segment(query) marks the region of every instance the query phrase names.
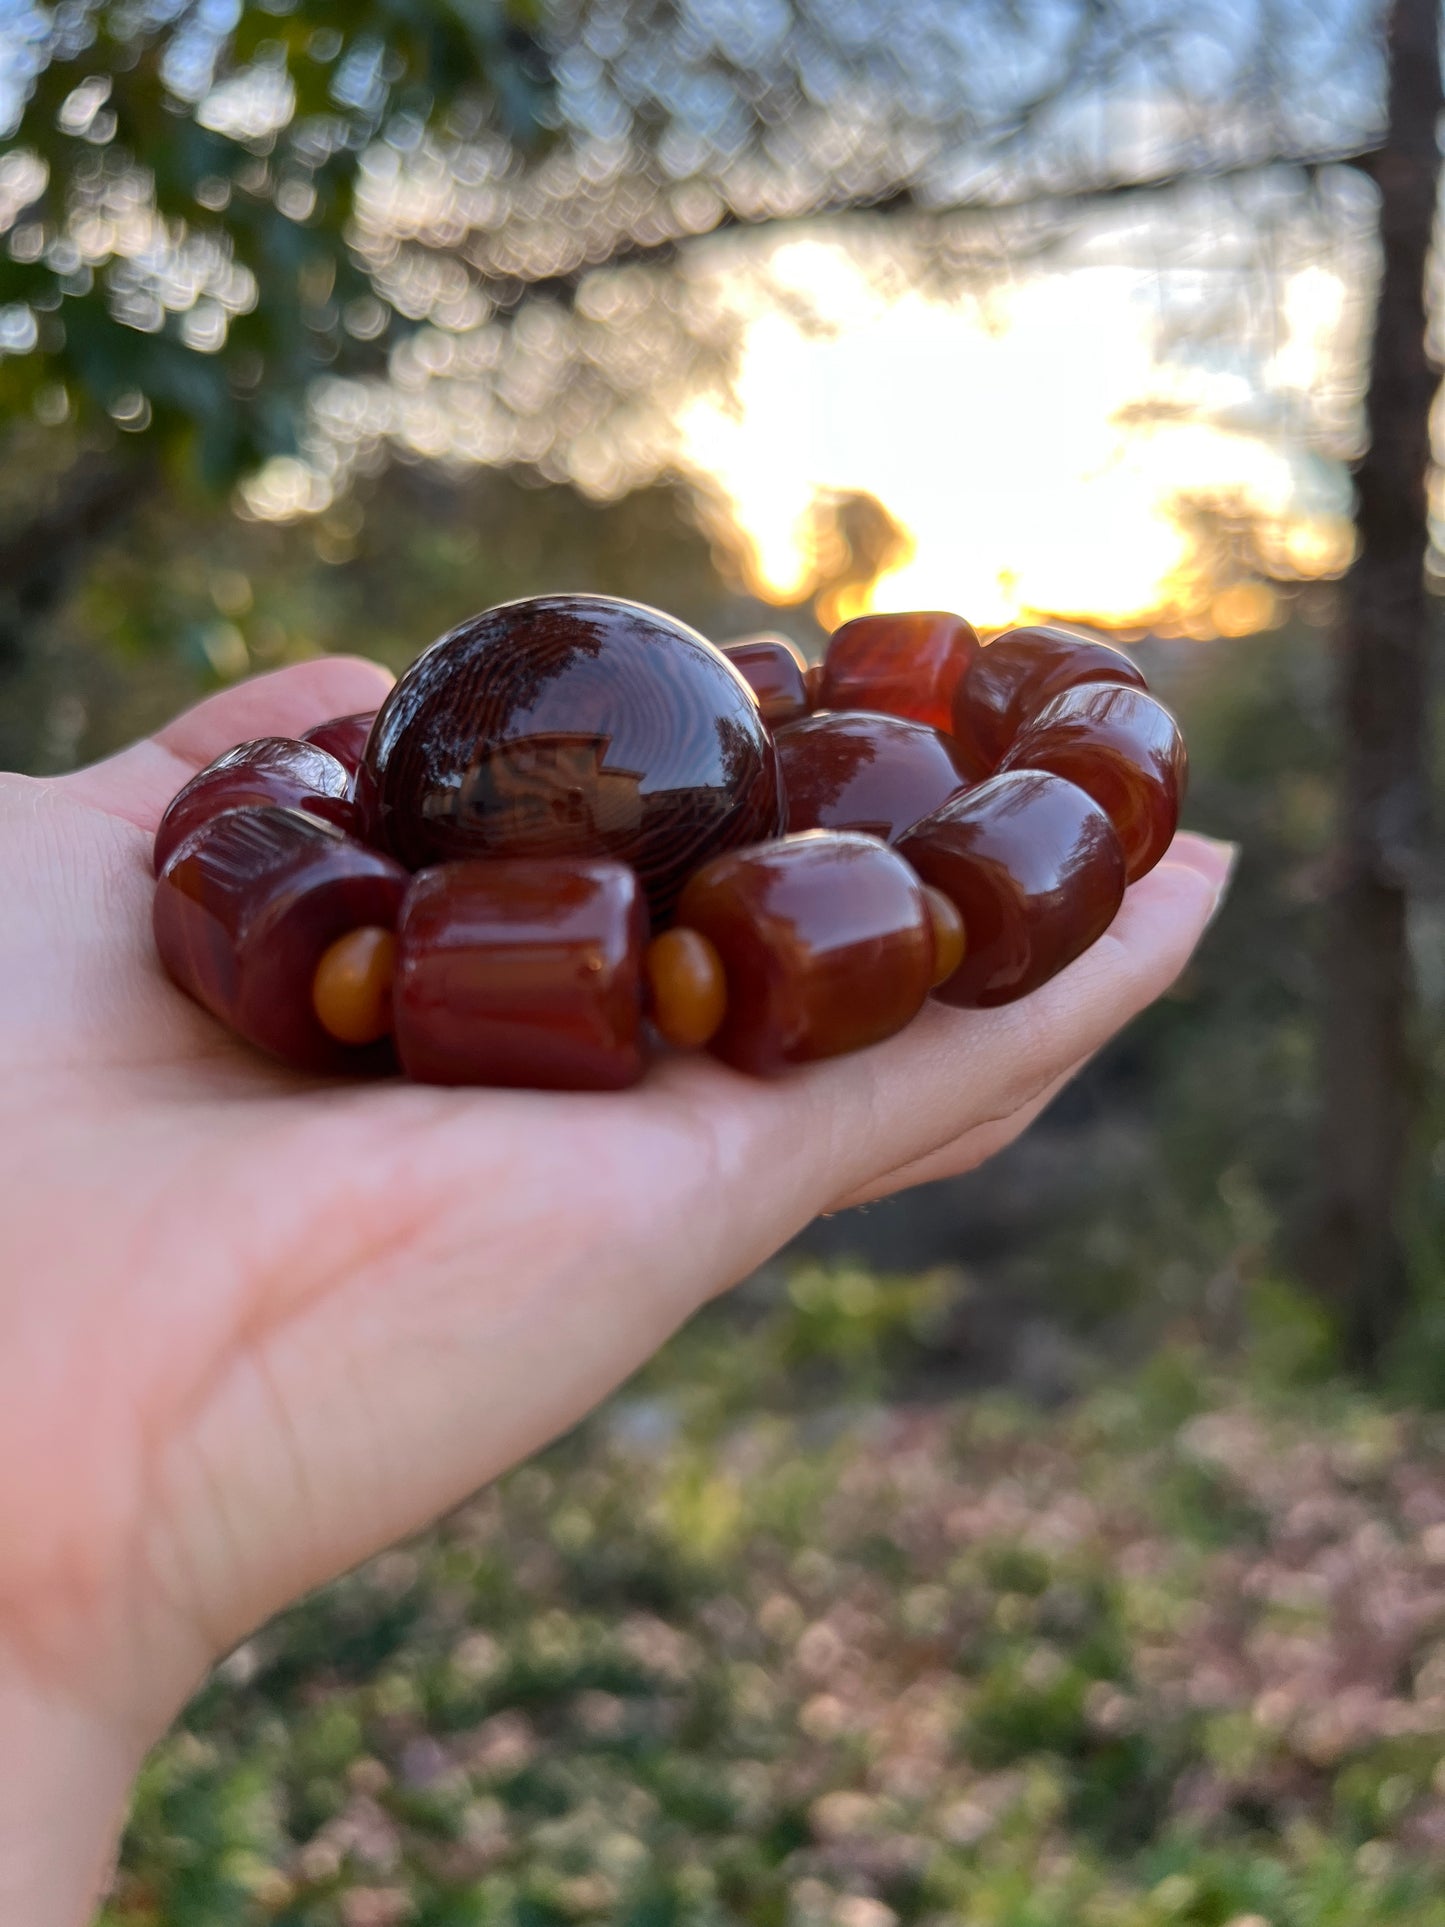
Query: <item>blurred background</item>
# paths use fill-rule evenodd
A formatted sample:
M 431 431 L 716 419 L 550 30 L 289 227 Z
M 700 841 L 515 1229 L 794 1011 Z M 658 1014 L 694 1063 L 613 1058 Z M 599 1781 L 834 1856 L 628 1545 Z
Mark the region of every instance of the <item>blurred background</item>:
M 0 763 L 50 773 L 106 752 L 214 685 L 324 650 L 375 653 L 397 668 L 461 616 L 509 596 L 579 587 L 655 602 L 723 641 L 766 627 L 818 654 L 831 627 L 869 609 L 951 607 L 986 632 L 1058 619 L 1127 643 L 1186 725 L 1195 772 L 1187 820 L 1244 848 L 1233 897 L 1187 978 L 986 1172 L 824 1222 L 692 1327 L 581 1431 L 440 1526 L 278 1620 L 227 1661 L 146 1772 L 106 1922 L 455 1927 L 758 1922 L 784 1927 L 1336 1927 L 1445 1924 L 1445 1311 L 1444 923 L 1430 831 L 1437 484 L 1432 462 L 1439 17 L 1426 0 L 274 0 L 0 0 Z

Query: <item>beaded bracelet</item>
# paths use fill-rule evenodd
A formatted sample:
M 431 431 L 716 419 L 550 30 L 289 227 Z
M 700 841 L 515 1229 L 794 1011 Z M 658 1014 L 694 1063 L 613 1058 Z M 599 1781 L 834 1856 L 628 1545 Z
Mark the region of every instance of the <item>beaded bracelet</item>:
M 161 960 L 178 986 L 242 1037 L 301 1071 L 404 1074 L 423 1082 L 588 1090 L 635 1084 L 656 1047 L 709 1048 L 726 1063 L 761 1076 L 881 1041 L 909 1023 L 930 994 L 953 1006 L 994 1007 L 1028 995 L 1082 953 L 1111 923 L 1126 888 L 1158 862 L 1174 833 L 1188 766 L 1178 727 L 1122 652 L 1055 628 L 1017 628 L 983 647 L 966 621 L 937 612 L 862 617 L 839 628 L 814 670 L 781 638 L 762 638 L 720 649 L 658 611 L 600 596 L 548 596 L 500 606 L 455 629 L 419 657 L 375 715 L 334 718 L 295 741 L 270 737 L 228 751 L 181 789 L 156 832 L 154 930 Z

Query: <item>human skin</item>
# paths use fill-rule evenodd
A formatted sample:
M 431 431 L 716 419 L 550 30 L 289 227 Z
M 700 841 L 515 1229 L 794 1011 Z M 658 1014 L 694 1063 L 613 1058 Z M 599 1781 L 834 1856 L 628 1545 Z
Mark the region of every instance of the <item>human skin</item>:
M 328 716 L 375 707 L 389 679 L 373 664 L 328 658 L 235 687 L 111 760 L 60 780 L 0 776 L 0 1873 L 0 1918 L 33 1927 L 78 1927 L 92 1917 L 137 1766 L 215 1659 L 288 1601 L 428 1521 L 574 1423 L 708 1300 L 751 1270 L 815 1215 L 972 1167 L 1019 1134 L 1085 1059 L 1178 975 L 1224 890 L 1231 851 L 1189 835 L 1128 896 L 1110 933 L 1050 985 L 1017 1005 L 987 1013 L 930 1007 L 899 1038 L 764 1084 L 701 1056 L 660 1062 L 637 1090 L 588 1096 L 316 1083 L 262 1061 L 171 987 L 150 940 L 149 840 L 166 801 L 194 770 L 240 739 L 298 733 Z

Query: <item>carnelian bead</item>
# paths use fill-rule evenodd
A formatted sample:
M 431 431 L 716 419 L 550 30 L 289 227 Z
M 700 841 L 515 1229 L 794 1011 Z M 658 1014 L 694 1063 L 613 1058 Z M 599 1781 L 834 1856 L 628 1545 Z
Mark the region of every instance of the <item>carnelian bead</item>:
M 1087 792 L 1107 812 L 1125 852 L 1128 882 L 1133 883 L 1153 868 L 1168 848 L 1175 831 L 1187 776 L 1187 756 L 1181 733 L 1171 713 L 1148 693 L 1132 687 L 1095 684 L 1077 686 L 1052 699 L 1018 734 L 1001 767 L 1049 770 Z
M 200 825 L 230 809 L 268 805 L 298 809 L 350 831 L 355 827 L 348 769 L 335 757 L 313 743 L 283 738 L 264 738 L 239 745 L 221 755 L 186 783 L 168 805 L 155 835 L 152 864 L 158 877 L 175 849 Z
M 918 721 L 945 732 L 952 730 L 954 693 L 980 645 L 971 624 L 946 611 L 865 615 L 842 625 L 830 638 L 823 661 L 820 693 L 815 708 L 877 710 Z
M 370 711 L 330 719 L 305 732 L 301 740 L 315 744 L 337 758 L 353 779 L 362 761 L 376 712 Z
M 317 1019 L 328 1034 L 343 1044 L 360 1045 L 375 1043 L 391 1031 L 391 990 L 396 964 L 396 940 L 391 930 L 377 926 L 363 926 L 337 939 L 321 956 L 313 978 L 312 997 Z
M 925 883 L 924 894 L 930 917 L 934 942 L 935 960 L 931 987 L 935 988 L 948 980 L 961 965 L 966 949 L 966 934 L 961 914 L 957 907 L 943 891 Z
M 697 1049 L 707 1044 L 721 1025 L 727 1008 L 727 981 L 722 961 L 713 943 L 699 931 L 676 926 L 653 939 L 646 952 L 645 967 L 652 1021 L 663 1039 L 677 1049 Z
M 925 724 L 882 713 L 857 710 L 819 714 L 779 730 L 775 738 L 790 830 L 829 829 L 863 831 L 890 842 L 979 776 L 951 739 Z
M 313 992 L 319 963 L 337 939 L 366 926 L 388 928 L 395 922 L 409 879 L 400 866 L 303 812 L 270 807 L 227 811 L 201 825 L 173 854 L 157 884 L 153 908 L 155 938 L 162 963 L 179 986 L 241 1036 L 297 1068 L 314 1071 L 382 1070 L 391 1062 L 387 1049 L 349 1046 L 328 1032 L 317 1015 Z
M 1144 688 L 1144 677 L 1125 654 L 1105 644 L 1057 628 L 1035 627 L 1010 630 L 982 648 L 970 663 L 955 693 L 951 729 L 984 771 L 996 770 L 1020 729 L 1062 690 L 1082 684 L 1111 683 Z
M 942 891 L 960 911 L 967 940 L 962 963 L 934 994 L 954 1005 L 990 1007 L 1009 1003 L 1032 992 L 1081 954 L 1104 932 L 1119 907 L 1125 887 L 1124 854 L 1105 811 L 1077 786 L 1047 772 L 1028 770 L 1002 773 L 960 796 L 914 827 L 897 847 L 923 880 Z
M 424 871 L 413 879 L 398 927 L 399 957 L 393 992 L 394 1037 L 402 1066 L 409 1076 L 423 1082 L 581 1090 L 619 1089 L 643 1076 L 643 959 L 648 935 L 645 901 L 635 872 L 620 863 L 594 857 L 460 861 Z
M 811 707 L 805 682 L 806 663 L 800 650 L 784 637 L 764 636 L 722 646 L 722 652 L 746 680 L 756 696 L 763 720 L 773 729 L 807 716 Z
M 679 922 L 708 936 L 721 958 L 728 985 L 727 1013 L 711 1044 L 713 1052 L 737 1068 L 764 1075 L 875 1043 L 903 1028 L 926 1000 L 935 965 L 933 925 L 918 878 L 890 847 L 865 834 L 809 831 L 716 858 L 690 878 L 679 901 Z

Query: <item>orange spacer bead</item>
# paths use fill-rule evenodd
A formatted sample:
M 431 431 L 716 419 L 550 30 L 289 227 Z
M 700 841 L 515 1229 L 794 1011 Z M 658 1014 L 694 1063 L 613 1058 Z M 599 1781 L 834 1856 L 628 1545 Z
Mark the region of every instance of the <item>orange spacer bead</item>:
M 652 940 L 646 952 L 645 973 L 650 995 L 650 1014 L 655 1027 L 667 1043 L 678 1049 L 697 1049 L 708 1043 L 721 1025 L 727 1009 L 727 985 L 722 959 L 711 940 L 696 930 L 676 926 Z
M 932 925 L 935 950 L 935 967 L 931 985 L 935 988 L 947 981 L 962 963 L 966 948 L 965 927 L 960 913 L 954 902 L 938 888 L 924 884 L 923 889 Z
M 317 1019 L 330 1036 L 345 1045 L 374 1044 L 392 1029 L 391 990 L 396 967 L 397 947 L 393 932 L 377 926 L 367 926 L 355 929 L 333 942 L 320 958 L 313 978 L 312 999 Z

